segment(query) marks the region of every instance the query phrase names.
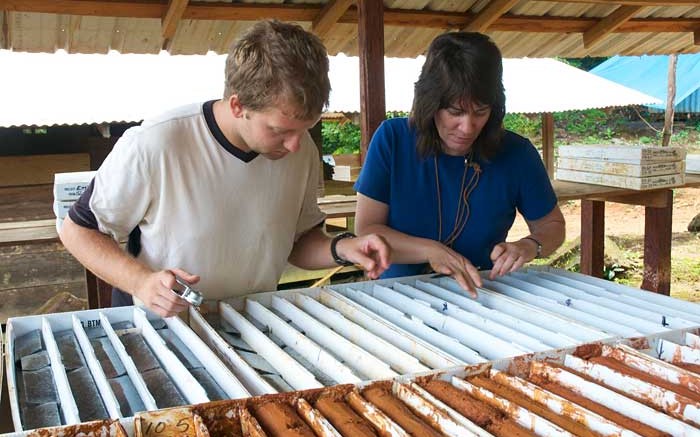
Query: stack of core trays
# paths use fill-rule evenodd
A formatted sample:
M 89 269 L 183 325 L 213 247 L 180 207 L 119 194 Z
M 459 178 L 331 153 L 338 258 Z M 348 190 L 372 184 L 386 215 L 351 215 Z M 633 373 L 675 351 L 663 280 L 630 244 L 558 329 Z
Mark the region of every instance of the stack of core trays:
M 56 428 L 42 430 L 48 435 L 84 435 L 93 430 L 107 436 L 108 426 L 113 427 L 109 435 L 164 436 L 346 437 L 413 436 L 429 437 L 450 436 L 504 437 L 625 436 L 696 436 L 700 431 L 700 376 L 696 373 L 697 329 L 606 343 L 595 343 L 476 365 L 456 367 L 440 371 L 289 393 L 207 403 L 139 413 L 135 416 L 132 430 L 119 433 L 119 423 L 95 422 L 70 429 Z
M 685 183 L 685 149 L 681 147 L 635 146 L 610 146 L 602 145 L 586 146 L 577 145 L 573 146 L 559 146 L 558 153 L 556 179 L 561 180 L 617 187 L 636 190 L 643 190 L 681 186 Z
M 476 300 L 467 297 L 453 279 L 428 275 L 250 295 L 218 302 L 208 301 L 189 313 L 188 327 L 180 318 L 159 319 L 138 308 L 124 307 L 8 319 L 6 369 L 15 430 L 23 432 L 35 426 L 74 425 L 98 416 L 91 426 L 111 427 L 117 419 L 129 435 L 135 435 L 140 412 L 178 406 L 286 392 L 289 396 L 298 391 L 347 384 L 364 388 L 369 381 L 386 380 L 405 375 L 430 374 L 452 368 L 576 347 L 587 343 L 670 334 L 680 329 L 697 335 L 700 324 L 700 306 L 579 274 L 546 267 L 530 267 L 490 281 L 487 276 Z M 40 388 L 23 380 L 25 369 L 21 358 L 45 350 L 48 354 L 49 383 L 44 384 L 58 400 L 40 398 L 23 390 Z M 58 404 L 58 413 L 41 416 L 58 420 L 36 424 L 27 420 L 26 408 L 51 403 Z M 70 374 L 86 364 L 100 395 L 86 396 L 88 378 L 73 385 Z M 84 399 L 101 400 L 108 416 L 83 414 L 94 405 L 80 405 Z M 659 350 L 680 350 L 684 347 L 666 343 Z M 663 337 L 680 346 L 679 338 Z M 82 351 L 82 358 L 70 353 L 74 350 Z M 67 347 L 60 347 L 65 335 Z
M 54 188 L 53 186 L 54 199 L 53 210 L 57 219 L 56 224 L 57 231 L 60 232 L 63 221 L 73 204 L 83 193 L 87 188 L 89 184 L 94 177 L 96 171 L 86 171 L 82 172 L 56 173 L 54 176 Z
M 246 397 L 250 395 L 211 350 L 177 317 L 162 319 L 135 306 L 78 312 L 10 318 L 7 327 L 7 363 L 9 398 L 16 432 L 47 427 L 129 418 L 138 412 L 224 399 Z

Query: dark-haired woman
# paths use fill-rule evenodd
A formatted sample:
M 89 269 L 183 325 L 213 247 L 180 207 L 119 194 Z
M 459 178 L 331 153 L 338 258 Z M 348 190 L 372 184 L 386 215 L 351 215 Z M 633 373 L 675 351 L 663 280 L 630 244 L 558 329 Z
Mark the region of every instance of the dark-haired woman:
M 499 49 L 487 36 L 477 33 L 456 32 L 439 35 L 430 46 L 417 84 L 410 118 L 395 118 L 383 122 L 374 135 L 360 176 L 355 186 L 358 196 L 356 228 L 360 234 L 374 232 L 384 236 L 393 248 L 392 257 L 393 265 L 381 276 L 387 278 L 425 273 L 428 266 L 434 271 L 453 276 L 462 287 L 476 297 L 476 288 L 482 285 L 478 270 L 491 269 L 490 278 L 514 271 L 533 259 L 553 252 L 564 240 L 565 224 L 554 192 L 539 154 L 529 140 L 502 128 L 505 111 L 505 96 L 502 80 L 502 59 Z M 506 236 L 514 221 L 516 210 L 524 216 L 531 234 L 517 241 L 505 242 Z

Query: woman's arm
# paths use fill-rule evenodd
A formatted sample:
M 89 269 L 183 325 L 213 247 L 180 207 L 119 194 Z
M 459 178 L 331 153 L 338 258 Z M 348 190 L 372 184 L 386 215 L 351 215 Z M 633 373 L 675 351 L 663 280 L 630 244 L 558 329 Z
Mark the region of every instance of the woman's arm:
M 531 235 L 514 242 L 505 242 L 497 244 L 492 251 L 490 257 L 493 262 L 493 266 L 489 276 L 491 279 L 517 270 L 537 256 L 537 244 L 534 240 L 541 244 L 541 257 L 547 256 L 552 253 L 565 241 L 565 221 L 560 209 L 556 204 L 553 209 L 542 218 L 535 220 L 526 220 Z
M 465 258 L 458 253 L 439 242 L 430 239 L 415 237 L 393 229 L 387 226 L 389 205 L 358 193 L 355 226 L 356 231 L 360 235 L 375 233 L 385 238 L 392 249 L 392 262 L 403 264 L 412 264 L 429 263 L 436 272 L 450 275 L 466 290 L 476 297 L 476 287 L 480 287 L 482 283 L 477 269 Z

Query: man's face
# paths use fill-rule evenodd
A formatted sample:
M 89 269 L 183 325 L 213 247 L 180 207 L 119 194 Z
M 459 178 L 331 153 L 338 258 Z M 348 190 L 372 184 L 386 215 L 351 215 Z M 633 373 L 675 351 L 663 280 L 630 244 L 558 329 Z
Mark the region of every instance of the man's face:
M 269 159 L 281 159 L 289 153 L 293 153 L 299 150 L 302 136 L 319 121 L 320 116 L 307 120 L 301 120 L 291 116 L 294 112 L 291 106 L 282 104 L 262 111 L 252 111 L 241 106 L 238 127 L 238 134 L 248 148 L 260 154 Z

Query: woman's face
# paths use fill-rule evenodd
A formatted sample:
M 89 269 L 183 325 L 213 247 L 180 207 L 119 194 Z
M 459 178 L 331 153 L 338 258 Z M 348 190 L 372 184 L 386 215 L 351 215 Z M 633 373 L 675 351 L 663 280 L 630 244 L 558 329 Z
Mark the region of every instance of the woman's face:
M 447 108 L 440 109 L 435 115 L 435 124 L 442 142 L 443 152 L 449 155 L 462 156 L 468 153 L 472 145 L 489 119 L 491 112 L 491 106 L 475 102 L 468 102 L 463 105 L 455 104 Z

